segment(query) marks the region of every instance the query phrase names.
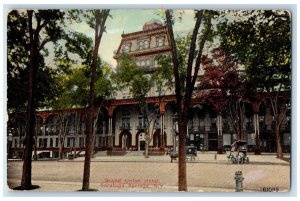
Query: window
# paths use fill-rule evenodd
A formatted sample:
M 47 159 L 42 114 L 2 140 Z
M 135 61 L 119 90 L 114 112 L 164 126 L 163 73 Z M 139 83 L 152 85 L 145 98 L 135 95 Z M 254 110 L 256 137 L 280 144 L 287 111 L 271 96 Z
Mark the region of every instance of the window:
M 122 128 L 125 129 L 130 129 L 130 112 L 127 110 L 123 110 L 122 113 Z
M 145 61 L 143 61 L 145 60 L 141 61 L 141 66 L 144 67 L 145 65 Z
M 200 127 L 204 127 L 205 125 L 204 118 L 200 118 L 199 121 L 199 123 Z
M 50 147 L 53 147 L 53 140 L 54 139 L 50 138 Z
M 43 126 L 40 126 L 40 128 L 38 132 L 38 135 L 41 136 L 43 135 Z
M 158 66 L 158 61 L 156 59 L 154 62 L 154 67 L 157 68 Z
M 224 127 L 228 126 L 228 119 L 226 118 L 222 118 Z
M 102 145 L 101 141 L 102 137 L 98 137 L 98 147 L 102 147 Z
M 165 46 L 164 45 L 164 38 L 162 37 L 158 38 L 157 38 L 156 42 L 156 46 L 159 47 Z
M 211 129 L 216 129 L 217 127 L 217 123 L 216 125 L 217 119 L 218 118 L 211 118 Z
M 98 146 L 101 147 L 105 147 L 106 145 L 106 141 L 105 137 L 99 137 L 98 140 Z
M 147 124 L 146 119 L 142 113 L 140 111 L 138 118 L 138 128 L 140 129 L 144 129 L 145 128 Z
M 43 144 L 44 142 L 43 147 L 47 147 L 48 139 L 46 138 L 44 138 Z
M 139 41 L 138 45 L 138 49 L 141 50 L 145 49 L 144 48 L 144 42 L 143 41 Z
M 74 145 L 74 138 L 70 137 L 71 138 L 67 138 L 67 147 L 73 147 Z
M 149 48 L 149 41 L 147 39 L 144 43 L 144 48 L 147 49 Z
M 123 52 L 127 53 L 130 52 L 130 48 L 129 44 L 125 44 L 127 45 L 124 45 L 123 50 Z
M 259 122 L 265 122 L 265 116 L 259 116 Z
M 80 147 L 84 147 L 84 137 L 80 137 L 79 140 L 79 145 Z
M 99 118 L 97 125 L 97 134 L 103 134 L 104 132 L 104 128 L 105 124 L 103 119 Z
M 39 141 L 39 147 L 40 147 L 44 146 L 42 145 L 43 141 L 44 140 L 40 138 Z
M 58 144 L 58 138 L 55 139 L 56 143 L 55 141 L 55 147 L 58 147 L 59 142 Z
M 130 97 L 130 94 L 123 94 L 122 97 L 124 99 L 130 99 L 131 95 Z
M 154 126 L 156 128 L 160 128 L 160 115 L 158 115 L 157 114 L 156 119 Z
M 18 147 L 18 140 L 16 139 L 14 139 L 14 147 Z
M 194 134 L 190 134 L 190 140 L 193 141 L 194 141 Z
M 45 128 L 45 135 L 47 136 L 49 134 L 50 128 L 49 130 L 49 125 L 46 125 Z
M 146 66 L 149 67 L 150 65 L 150 60 L 148 58 L 146 61 Z

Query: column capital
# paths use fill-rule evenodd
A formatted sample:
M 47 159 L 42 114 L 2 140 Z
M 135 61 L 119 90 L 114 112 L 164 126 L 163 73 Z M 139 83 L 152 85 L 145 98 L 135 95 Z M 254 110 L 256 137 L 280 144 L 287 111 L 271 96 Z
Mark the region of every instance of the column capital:
M 259 113 L 259 109 L 261 102 L 252 102 L 251 105 L 252 103 L 253 112 L 255 113 Z
M 116 107 L 115 105 L 111 105 L 106 107 L 108 111 L 108 115 L 110 119 L 111 118 L 113 117 L 113 112 Z
M 163 116 L 165 113 L 165 107 L 167 103 L 166 102 L 162 102 L 160 103 L 159 104 L 159 108 L 160 116 Z

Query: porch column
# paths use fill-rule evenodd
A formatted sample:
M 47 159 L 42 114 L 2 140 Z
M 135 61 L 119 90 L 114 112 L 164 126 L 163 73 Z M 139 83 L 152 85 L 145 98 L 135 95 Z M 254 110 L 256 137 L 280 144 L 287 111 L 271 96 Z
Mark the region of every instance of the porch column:
M 166 143 L 164 141 L 164 120 L 165 108 L 166 104 L 167 103 L 164 102 L 160 103 L 159 107 L 160 111 L 160 137 L 161 141 L 160 139 L 161 142 L 160 147 L 163 148 L 164 148 L 164 147 Z
M 110 149 L 111 148 L 114 146 L 113 143 L 113 112 L 115 108 L 115 106 L 109 106 L 108 109 L 108 118 L 109 116 L 108 125 L 108 130 L 107 145 Z
M 161 138 L 161 142 L 160 147 L 162 147 L 163 148 L 165 143 L 164 140 L 164 115 L 160 115 L 160 129 L 161 133 L 160 131 Z
M 223 152 L 223 140 L 222 125 L 222 118 L 221 113 L 218 113 L 217 120 L 217 124 L 218 140 L 218 154 L 222 154 Z
M 259 115 L 258 117 L 260 102 L 255 102 L 253 103 L 252 104 L 252 105 L 254 113 L 254 119 L 253 123 L 254 123 L 255 141 L 255 154 L 259 155 L 261 153 L 260 146 L 260 138 L 259 121 Z

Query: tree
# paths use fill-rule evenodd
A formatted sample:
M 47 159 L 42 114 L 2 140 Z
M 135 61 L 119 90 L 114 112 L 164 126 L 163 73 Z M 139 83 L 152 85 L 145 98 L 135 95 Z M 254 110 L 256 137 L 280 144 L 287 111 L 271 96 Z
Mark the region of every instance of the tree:
M 170 38 L 170 42 L 172 50 L 172 61 L 174 73 L 175 83 L 175 89 L 178 114 L 179 130 L 179 157 L 178 180 L 178 191 L 187 191 L 186 168 L 186 162 L 185 151 L 186 139 L 187 125 L 189 109 L 191 101 L 192 93 L 194 89 L 195 83 L 198 77 L 198 72 L 200 68 L 201 59 L 203 51 L 205 44 L 211 33 L 211 20 L 213 16 L 213 12 L 206 10 L 195 11 L 195 20 L 196 20 L 192 35 L 191 36 L 189 47 L 187 47 L 189 53 L 182 57 L 179 53 L 178 47 L 175 40 L 173 29 L 173 25 L 175 21 L 171 10 L 165 10 L 166 23 Z M 181 69 L 187 69 L 182 73 Z M 201 25 L 204 27 L 200 30 Z
M 90 64 L 90 76 L 89 93 L 88 106 L 87 125 L 86 146 L 84 167 L 83 180 L 82 190 L 85 191 L 89 190 L 90 169 L 90 165 L 91 157 L 94 146 L 93 128 L 94 126 L 93 122 L 94 122 L 96 117 L 95 110 L 95 87 L 97 67 L 99 64 L 98 52 L 102 36 L 106 29 L 105 24 L 106 20 L 109 15 L 110 10 L 106 9 L 101 10 L 97 9 L 95 10 L 88 10 L 84 11 L 80 10 L 73 10 L 69 12 L 71 18 L 81 22 L 83 18 L 90 27 L 90 28 L 94 29 L 95 33 L 94 44 L 91 52 L 89 53 L 90 57 Z
M 290 104 L 290 99 L 289 94 L 291 83 L 291 25 L 290 12 L 283 10 L 259 10 L 255 11 L 231 11 L 239 18 L 234 20 L 226 20 L 219 23 L 218 28 L 218 32 L 220 36 L 221 45 L 228 53 L 234 57 L 237 62 L 244 66 L 246 75 L 247 81 L 255 84 L 251 86 L 257 94 L 265 93 L 269 95 L 263 97 L 269 99 L 271 105 L 276 126 L 276 137 L 277 157 L 282 159 L 282 144 L 280 132 L 280 127 Z
M 8 67 L 16 67 L 21 71 L 27 71 L 29 75 L 19 78 L 26 78 L 28 85 L 27 91 L 28 95 L 27 99 L 22 98 L 21 101 L 27 105 L 27 125 L 25 142 L 25 147 L 23 159 L 24 160 L 23 167 L 21 185 L 20 189 L 30 189 L 33 187 L 31 183 L 31 161 L 33 145 L 33 131 L 35 122 L 34 117 L 35 110 L 38 105 L 37 92 L 36 94 L 39 85 L 43 86 L 43 84 L 48 82 L 40 82 L 36 78 L 41 78 L 40 74 L 42 66 L 44 67 L 43 59 L 47 54 L 48 52 L 45 46 L 47 43 L 51 42 L 55 43 L 61 36 L 62 30 L 58 23 L 63 23 L 64 12 L 57 10 L 14 10 L 9 13 L 8 18 L 8 44 L 14 44 L 15 42 L 15 48 L 8 49 Z M 18 30 L 16 33 L 11 30 Z M 16 36 L 14 39 L 13 35 Z
M 113 77 L 120 90 L 124 89 L 124 87 L 128 87 L 134 99 L 136 99 L 139 103 L 140 111 L 143 116 L 145 137 L 146 138 L 145 157 L 148 158 L 149 156 L 149 145 L 153 138 L 154 130 L 154 126 L 157 120 L 157 114 L 159 114 L 159 107 L 150 104 L 146 102 L 146 98 L 148 93 L 153 87 L 157 87 L 157 90 L 160 91 L 159 95 L 163 95 L 166 91 L 171 88 L 173 81 L 172 83 L 171 69 L 169 57 L 162 55 L 157 57 L 158 66 L 155 68 L 154 72 L 149 72 L 147 68 L 141 67 L 136 64 L 133 58 L 125 54 L 123 54 L 118 57 L 119 63 L 115 73 Z
M 216 109 L 217 113 L 218 143 L 218 153 L 222 153 L 222 137 L 222 111 L 226 112 L 229 117 L 229 121 L 235 131 L 238 141 L 242 138 L 243 127 L 245 108 L 244 102 L 243 98 L 244 98 L 245 89 L 244 80 L 241 74 L 238 70 L 237 63 L 233 62 L 229 55 L 228 55 L 219 48 L 216 48 L 211 51 L 212 55 L 211 58 L 207 55 L 203 55 L 202 62 L 203 68 L 205 72 L 200 82 L 198 96 L 205 101 L 210 103 L 214 105 Z

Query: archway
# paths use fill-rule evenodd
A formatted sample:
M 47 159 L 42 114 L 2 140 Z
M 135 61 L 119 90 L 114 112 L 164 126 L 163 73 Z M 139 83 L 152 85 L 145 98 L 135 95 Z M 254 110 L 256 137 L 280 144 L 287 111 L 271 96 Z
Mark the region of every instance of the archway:
M 145 150 L 146 143 L 145 138 L 145 134 L 146 133 L 142 132 L 138 134 L 138 142 L 137 140 L 138 144 L 138 151 L 142 151 Z
M 130 132 L 128 130 L 124 130 L 124 132 L 123 130 L 119 137 L 120 147 L 122 147 L 122 149 L 128 150 L 131 146 L 131 140 L 132 136 Z
M 153 147 L 158 148 L 160 148 L 161 146 L 161 134 L 160 129 L 157 129 L 153 135 Z M 162 147 L 164 147 L 165 147 L 166 143 L 166 133 L 164 133 L 163 136 L 163 143 Z

